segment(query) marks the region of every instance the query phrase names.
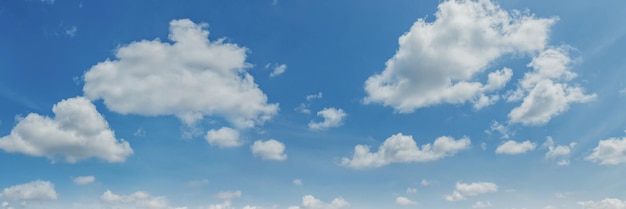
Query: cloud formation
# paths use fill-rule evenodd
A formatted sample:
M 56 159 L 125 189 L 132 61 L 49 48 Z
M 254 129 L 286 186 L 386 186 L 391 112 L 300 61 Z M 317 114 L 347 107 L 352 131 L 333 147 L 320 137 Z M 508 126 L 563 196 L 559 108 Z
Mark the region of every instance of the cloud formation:
M 350 206 L 350 203 L 340 197 L 333 199 L 330 203 L 326 203 L 318 199 L 317 199 L 312 195 L 306 195 L 302 197 L 302 205 L 300 206 L 291 206 L 287 209 L 338 209 Z
M 584 209 L 626 209 L 626 201 L 621 200 L 616 198 L 606 198 L 601 201 L 597 202 L 593 201 L 578 202 L 577 204 L 581 206 Z
M 479 109 L 492 104 L 499 99 L 498 90 L 504 87 L 512 75 L 512 70 L 507 68 L 488 72 L 486 84 L 476 80 L 497 59 L 508 54 L 522 54 L 535 52 L 543 49 L 547 43 L 549 28 L 557 20 L 553 18 L 538 18 L 533 15 L 516 11 L 510 13 L 490 1 L 444 1 L 439 5 L 433 22 L 428 22 L 424 19 L 418 19 L 413 25 L 410 30 L 399 38 L 399 48 L 394 56 L 386 62 L 386 67 L 382 73 L 369 77 L 365 83 L 365 90 L 368 96 L 363 100 L 367 103 L 381 103 L 394 108 L 399 113 L 409 113 L 419 108 L 445 103 L 458 104 L 469 102 L 474 103 L 474 108 Z
M 467 184 L 457 182 L 455 188 L 455 189 L 451 195 L 445 195 L 444 198 L 447 201 L 458 201 L 467 199 L 469 197 L 476 196 L 482 194 L 496 192 L 498 191 L 498 187 L 495 183 L 487 182 L 478 182 Z
M 417 202 L 413 201 L 406 197 L 400 196 L 398 197 L 397 197 L 395 201 L 396 203 L 397 204 L 402 206 L 417 205 Z
M 598 163 L 602 165 L 614 165 L 626 163 L 626 136 L 621 138 L 611 138 L 599 141 L 598 145 L 594 148 L 592 153 L 585 158 L 587 160 Z
M 28 183 L 16 185 L 3 189 L 2 193 L 0 193 L 0 197 L 4 199 L 15 200 L 19 201 L 30 200 L 57 200 L 57 194 L 54 187 L 54 184 L 48 181 L 37 180 Z
M 471 143 L 470 139 L 466 137 L 456 140 L 451 137 L 445 136 L 439 137 L 431 144 L 424 144 L 419 148 L 412 136 L 403 135 L 401 132 L 386 139 L 384 143 L 379 147 L 377 152 L 370 152 L 370 147 L 366 145 L 356 145 L 354 151 L 353 158 L 342 158 L 342 165 L 355 169 L 359 169 L 379 167 L 392 163 L 428 162 L 446 157 L 451 156 L 462 150 L 469 148 Z
M 324 119 L 320 122 L 311 121 L 308 125 L 309 129 L 316 130 L 322 130 L 343 125 L 343 122 L 347 116 L 347 114 L 341 109 L 330 107 L 332 108 L 325 108 L 316 114 Z
M 208 143 L 212 146 L 217 146 L 221 148 L 235 147 L 239 146 L 243 144 L 243 142 L 239 139 L 240 135 L 238 131 L 234 129 L 226 127 L 222 127 L 222 128 L 215 130 L 213 129 L 208 131 L 205 137 Z
M 63 100 L 54 105 L 52 110 L 56 117 L 52 118 L 34 113 L 30 113 L 25 118 L 20 118 L 17 124 L 11 131 L 10 135 L 0 138 L 0 149 L 10 152 L 17 153 L 21 153 L 33 156 L 39 156 L 46 157 L 54 161 L 59 159 L 70 163 L 74 163 L 80 160 L 93 157 L 102 159 L 108 162 L 124 162 L 129 155 L 134 154 L 128 142 L 122 139 L 117 140 L 114 133 L 109 127 L 108 123 L 91 102 L 82 96 Z
M 85 185 L 90 184 L 96 181 L 94 176 L 80 176 L 73 179 L 73 182 L 78 185 Z
M 135 114 L 148 116 L 165 115 L 174 115 L 187 124 L 193 124 L 206 116 L 224 118 L 238 128 L 249 128 L 268 120 L 278 112 L 278 104 L 269 104 L 267 97 L 254 81 L 253 77 L 245 71 L 251 66 L 245 62 L 247 49 L 231 43 L 224 43 L 224 38 L 213 42 L 208 39 L 209 32 L 205 23 L 197 24 L 188 19 L 171 20 L 169 38 L 173 43 L 163 42 L 158 39 L 150 41 L 144 40 L 121 46 L 117 49 L 114 60 L 106 60 L 95 65 L 84 74 L 85 84 L 83 90 L 86 97 L 92 100 L 102 99 L 107 108 L 120 114 Z
M 287 159 L 287 155 L 284 153 L 285 149 L 285 147 L 283 143 L 273 139 L 271 139 L 266 141 L 258 140 L 253 143 L 251 147 L 252 152 L 254 156 L 257 156 L 262 158 L 263 159 L 268 160 L 272 160 L 281 161 Z
M 517 142 L 513 140 L 510 140 L 498 146 L 495 152 L 497 154 L 504 154 L 513 155 L 522 154 L 533 150 L 536 148 L 536 144 L 532 142 L 529 141 Z
M 146 192 L 140 191 L 135 192 L 129 195 L 121 195 L 115 194 L 109 190 L 107 190 L 100 197 L 101 201 L 108 204 L 117 206 L 122 205 L 131 205 L 135 208 L 142 209 L 186 209 L 186 207 L 171 207 L 166 197 L 162 196 L 153 196 Z

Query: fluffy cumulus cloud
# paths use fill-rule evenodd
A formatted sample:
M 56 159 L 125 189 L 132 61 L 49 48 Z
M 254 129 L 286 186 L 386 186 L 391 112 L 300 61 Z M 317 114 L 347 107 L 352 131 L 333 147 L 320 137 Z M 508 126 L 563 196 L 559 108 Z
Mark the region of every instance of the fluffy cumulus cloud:
M 317 113 L 317 115 L 323 118 L 323 120 L 318 122 L 312 121 L 308 124 L 308 127 L 313 130 L 322 130 L 334 127 L 338 127 L 342 125 L 347 115 L 342 109 L 334 108 L 330 107 L 332 108 L 325 108 Z
M 418 108 L 445 103 L 456 104 L 470 102 L 478 109 L 494 103 L 499 97 L 497 91 L 504 87 L 512 76 L 512 70 L 507 68 L 492 71 L 487 74 L 485 83 L 475 80 L 482 77 L 490 64 L 504 55 L 530 53 L 542 50 L 546 45 L 550 26 L 556 21 L 552 18 L 538 18 L 533 15 L 517 11 L 509 12 L 488 0 L 478 1 L 444 1 L 439 6 L 433 22 L 428 22 L 424 19 L 418 19 L 413 25 L 410 30 L 399 38 L 399 48 L 394 56 L 386 62 L 386 67 L 382 73 L 369 77 L 365 83 L 366 94 L 365 103 L 381 103 L 392 108 L 401 113 L 409 113 Z
M 533 150 L 536 148 L 536 144 L 532 142 L 529 141 L 517 142 L 513 140 L 510 140 L 498 146 L 495 152 L 498 154 L 504 154 L 513 155 L 522 154 Z
M 626 163 L 626 136 L 621 138 L 611 138 L 599 141 L 598 145 L 594 148 L 592 153 L 585 158 L 586 159 L 593 162 L 596 162 L 602 165 L 615 165 L 619 164 Z
M 508 96 L 507 101 L 516 101 L 523 100 L 519 107 L 512 109 L 508 115 L 511 123 L 520 123 L 526 125 L 541 125 L 546 123 L 553 117 L 567 110 L 571 103 L 585 103 L 594 100 L 597 94 L 585 94 L 581 87 L 572 86 L 566 83 L 576 77 L 576 74 L 570 71 L 570 65 L 572 61 L 568 54 L 569 47 L 559 47 L 557 48 L 549 48 L 543 51 L 527 65 L 535 70 L 534 71 L 526 73 L 523 78 L 518 84 L 518 88 Z
M 17 153 L 21 153 L 29 155 L 46 157 L 54 161 L 61 160 L 72 163 L 76 162 L 80 160 L 93 157 L 102 159 L 109 162 L 123 162 L 127 157 L 133 153 L 129 143 L 123 140 L 117 140 L 114 133 L 109 127 L 107 122 L 92 103 L 88 99 L 81 97 L 77 97 L 61 101 L 53 106 L 52 110 L 56 117 L 52 118 L 34 113 L 30 113 L 25 118 L 20 118 L 17 124 L 11 131 L 10 135 L 0 138 L 0 149 L 10 152 Z
M 193 124 L 205 117 L 222 117 L 239 128 L 252 127 L 269 119 L 278 112 L 278 105 L 268 103 L 267 97 L 254 81 L 253 77 L 245 71 L 251 66 L 245 62 L 247 49 L 231 43 L 226 43 L 221 39 L 213 42 L 208 39 L 209 32 L 206 24 L 197 24 L 187 19 L 171 20 L 169 38 L 173 43 L 158 40 L 143 40 L 118 47 L 114 60 L 106 60 L 95 65 L 84 74 L 84 95 L 92 100 L 103 99 L 104 103 L 110 110 L 123 114 L 136 114 L 149 116 L 164 115 L 175 115 L 187 124 Z
M 350 204 L 350 203 L 340 197 L 338 197 L 334 199 L 329 203 L 323 202 L 322 200 L 318 199 L 311 195 L 305 195 L 302 199 L 302 205 L 300 206 L 292 206 L 288 208 L 291 209 L 336 209 L 343 208 L 351 205 Z
M 561 160 L 556 164 L 561 165 L 569 165 L 569 160 L 568 158 L 571 152 L 571 149 L 575 147 L 576 143 L 573 142 L 568 145 L 555 145 L 555 143 L 552 137 L 547 137 L 547 139 L 543 146 L 547 148 L 548 150 L 545 155 L 546 160 L 547 159 L 554 159 Z
M 601 201 L 597 202 L 593 201 L 579 202 L 577 204 L 584 208 L 582 209 L 626 209 L 626 201 L 614 198 L 606 198 Z
M 447 201 L 458 201 L 467 199 L 469 197 L 476 196 L 482 194 L 496 192 L 498 191 L 498 187 L 495 183 L 487 182 L 478 182 L 467 184 L 457 182 L 455 188 L 455 189 L 451 195 L 445 195 L 444 198 Z
M 94 176 L 80 176 L 75 178 L 74 177 L 73 182 L 76 184 L 81 185 L 85 185 L 90 184 L 96 181 Z
M 366 145 L 359 145 L 355 146 L 353 157 L 351 159 L 347 158 L 342 158 L 342 165 L 355 169 L 378 167 L 384 166 L 391 163 L 399 163 L 422 162 L 432 161 L 453 155 L 462 150 L 469 148 L 471 143 L 470 139 L 466 137 L 456 140 L 447 136 L 438 137 L 432 144 L 426 144 L 418 147 L 412 136 L 405 135 L 398 133 L 386 139 L 384 143 L 379 147 L 377 152 L 370 152 L 370 147 Z
M 109 190 L 106 190 L 100 198 L 102 202 L 112 205 L 119 206 L 129 205 L 134 208 L 145 209 L 182 209 L 187 207 L 171 207 L 166 197 L 162 196 L 153 196 L 146 192 L 140 191 L 135 192 L 129 195 L 121 195 L 115 194 Z
M 417 205 L 417 202 L 414 201 L 409 199 L 409 198 L 401 196 L 400 196 L 398 197 L 397 197 L 395 201 L 396 203 L 396 204 L 404 206 L 415 205 Z
M 284 153 L 285 149 L 285 145 L 283 143 L 273 139 L 272 139 L 265 141 L 259 140 L 255 141 L 251 146 L 251 148 L 253 155 L 260 157 L 263 159 L 281 161 L 287 159 L 287 155 Z
M 5 199 L 21 201 L 28 200 L 57 200 L 57 194 L 54 187 L 54 184 L 48 181 L 37 180 L 27 183 L 13 186 L 3 189 L 2 193 L 0 193 L 0 198 Z
M 240 136 L 238 131 L 234 129 L 226 127 L 222 127 L 222 128 L 215 130 L 209 130 L 206 135 L 205 138 L 210 145 L 213 146 L 217 146 L 222 148 L 229 147 L 236 147 L 242 145 L 242 143 L 240 139 L 239 138 Z

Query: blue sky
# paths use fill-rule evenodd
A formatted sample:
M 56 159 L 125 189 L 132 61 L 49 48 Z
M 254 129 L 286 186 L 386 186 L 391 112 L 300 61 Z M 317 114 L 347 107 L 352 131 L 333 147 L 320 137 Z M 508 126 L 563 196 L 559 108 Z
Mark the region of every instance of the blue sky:
M 14 0 L 0 2 L 0 94 L 0 204 L 0 208 L 189 208 L 227 209 L 452 208 L 537 208 L 626 209 L 623 174 L 626 163 L 626 94 L 624 49 L 626 45 L 624 2 L 554 1 L 308 1 L 302 0 L 214 1 L 132 1 Z

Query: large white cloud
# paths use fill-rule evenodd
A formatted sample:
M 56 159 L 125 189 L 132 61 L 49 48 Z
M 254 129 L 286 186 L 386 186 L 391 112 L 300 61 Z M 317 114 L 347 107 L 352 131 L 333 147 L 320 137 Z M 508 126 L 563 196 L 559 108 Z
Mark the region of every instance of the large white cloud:
M 101 201 L 107 204 L 118 206 L 125 206 L 130 205 L 134 208 L 147 209 L 183 209 L 187 207 L 174 207 L 170 206 L 169 202 L 166 197 L 162 196 L 153 196 L 146 192 L 140 191 L 135 192 L 129 195 L 121 195 L 115 194 L 109 190 L 107 190 L 100 196 Z
M 333 127 L 338 127 L 342 125 L 347 115 L 342 109 L 334 108 L 330 107 L 332 108 L 325 108 L 317 113 L 317 115 L 323 118 L 323 121 L 318 122 L 312 121 L 308 124 L 308 128 L 315 130 L 322 130 L 327 129 Z M 308 100 L 308 95 L 307 98 Z
M 278 104 L 268 104 L 266 95 L 259 89 L 252 76 L 246 72 L 250 65 L 245 62 L 247 49 L 230 43 L 224 43 L 223 39 L 211 42 L 208 38 L 207 24 L 197 24 L 187 19 L 171 20 L 169 38 L 173 43 L 163 42 L 158 39 L 150 41 L 144 40 L 124 45 L 118 48 L 114 59 L 98 63 L 85 73 L 84 78 L 85 84 L 83 89 L 85 96 L 92 100 L 103 99 L 107 107 L 112 111 L 124 114 L 136 114 L 149 116 L 160 115 L 175 115 L 187 124 L 192 124 L 206 116 L 223 117 L 239 128 L 251 127 L 267 120 L 278 112 Z
M 88 100 L 82 97 L 77 97 L 61 101 L 53 106 L 52 110 L 56 117 L 51 118 L 33 113 L 28 114 L 25 118 L 20 118 L 18 123 L 11 131 L 10 135 L 0 138 L 0 149 L 10 152 L 22 153 L 34 156 L 43 156 L 53 160 L 61 159 L 67 162 L 73 163 L 83 159 L 94 157 L 98 158 L 111 162 L 123 162 L 127 157 L 133 153 L 129 143 L 123 140 L 117 140 L 114 133 L 109 127 L 107 122 L 97 110 L 95 106 Z
M 281 161 L 287 159 L 287 155 L 284 153 L 285 149 L 285 145 L 283 143 L 273 139 L 272 139 L 265 141 L 259 140 L 255 141 L 251 146 L 251 150 L 253 154 L 253 155 L 261 157 L 263 159 L 270 160 L 274 160 Z
M 469 148 L 471 143 L 470 139 L 466 137 L 456 140 L 447 136 L 443 136 L 436 139 L 433 144 L 424 144 L 419 148 L 412 136 L 403 135 L 401 132 L 386 139 L 384 143 L 379 147 L 377 152 L 370 152 L 370 147 L 366 145 L 356 145 L 352 159 L 346 158 L 342 158 L 342 165 L 355 169 L 359 169 L 376 167 L 380 167 L 392 163 L 427 162 L 454 155 L 459 151 Z
M 457 182 L 455 188 L 455 189 L 451 195 L 445 195 L 444 198 L 447 201 L 458 201 L 467 199 L 469 197 L 476 196 L 482 194 L 496 192 L 498 191 L 498 187 L 495 183 L 487 182 L 478 182 L 467 184 Z
M 593 201 L 578 202 L 577 204 L 583 207 L 583 209 L 626 209 L 626 201 L 614 198 L 606 198 L 601 201 L 597 202 Z
M 351 205 L 350 204 L 350 203 L 340 197 L 333 199 L 330 203 L 326 203 L 316 198 L 312 195 L 305 195 L 302 199 L 302 206 L 292 206 L 288 208 L 291 209 L 336 209 L 343 208 Z
M 495 153 L 500 154 L 504 154 L 513 155 L 522 154 L 533 150 L 537 147 L 535 143 L 529 141 L 517 142 L 513 140 L 510 140 L 498 146 L 495 152 Z
M 596 162 L 602 165 L 615 165 L 619 164 L 626 163 L 626 136 L 621 138 L 611 138 L 599 141 L 598 145 L 594 148 L 592 153 L 585 158 L 591 161 Z
M 433 22 L 428 22 L 424 19 L 418 19 L 413 25 L 410 30 L 399 38 L 399 48 L 394 56 L 386 62 L 386 69 L 381 73 L 369 77 L 365 83 L 365 89 L 368 95 L 365 99 L 366 103 L 381 103 L 386 106 L 390 106 L 400 113 L 409 113 L 418 108 L 445 103 L 457 103 L 473 102 L 475 108 L 479 109 L 496 101 L 499 96 L 494 92 L 504 87 L 513 72 L 508 68 L 488 73 L 486 85 L 476 80 L 496 60 L 504 55 L 530 53 L 542 50 L 546 45 L 550 26 L 555 22 L 555 18 L 538 18 L 531 14 L 515 11 L 510 13 L 488 0 L 479 1 L 444 1 L 439 6 Z
M 585 103 L 596 99 L 596 94 L 586 95 L 581 87 L 570 86 L 566 83 L 576 77 L 576 74 L 570 71 L 571 59 L 568 54 L 568 47 L 560 47 L 558 48 L 549 48 L 543 51 L 527 65 L 535 70 L 534 71 L 526 73 L 523 78 L 518 84 L 518 88 L 508 96 L 507 101 L 518 101 L 523 99 L 522 103 L 508 114 L 511 123 L 520 123 L 526 125 L 539 125 L 547 123 L 551 118 L 567 110 L 571 103 Z
M 54 187 L 54 184 L 48 181 L 37 180 L 27 183 L 13 186 L 3 189 L 2 193 L 0 193 L 0 198 L 4 199 L 24 201 L 23 200 L 57 200 L 57 194 Z

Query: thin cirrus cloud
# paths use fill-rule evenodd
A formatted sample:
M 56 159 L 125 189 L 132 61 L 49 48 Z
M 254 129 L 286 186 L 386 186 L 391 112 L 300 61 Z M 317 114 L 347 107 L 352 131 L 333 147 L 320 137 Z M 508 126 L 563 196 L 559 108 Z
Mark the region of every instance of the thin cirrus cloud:
M 262 123 L 273 117 L 278 112 L 278 104 L 269 104 L 266 96 L 254 81 L 253 77 L 245 71 L 252 65 L 246 63 L 246 48 L 220 40 L 211 42 L 208 38 L 209 32 L 205 23 L 197 24 L 187 19 L 171 20 L 169 39 L 175 43 L 162 42 L 158 39 L 137 41 L 120 47 L 116 51 L 114 60 L 106 60 L 95 65 L 85 73 L 83 90 L 86 97 L 92 100 L 102 99 L 109 110 L 123 114 L 135 114 L 148 116 L 165 115 L 174 115 L 190 126 L 205 117 L 222 117 L 238 128 L 249 128 Z
M 53 161 L 59 160 L 72 163 L 89 158 L 98 158 L 110 162 L 124 162 L 133 152 L 128 142 L 123 139 L 119 140 L 115 138 L 115 135 L 102 115 L 97 111 L 95 106 L 88 99 L 81 97 L 77 97 L 63 100 L 53 106 L 52 111 L 56 116 L 52 118 L 34 113 L 28 114 L 25 118 L 20 118 L 17 124 L 12 130 L 10 135 L 0 138 L 0 149 L 10 152 L 21 153 L 33 156 L 37 156 L 46 157 Z
M 469 148 L 471 143 L 470 139 L 466 137 L 456 140 L 451 137 L 445 136 L 439 137 L 431 144 L 425 144 L 419 148 L 412 136 L 406 135 L 399 133 L 386 139 L 384 143 L 379 147 L 377 152 L 370 152 L 370 147 L 366 145 L 356 145 L 354 151 L 353 158 L 343 158 L 341 164 L 354 169 L 360 169 L 380 167 L 393 163 L 425 162 L 432 161 L 454 155 L 458 152 Z

